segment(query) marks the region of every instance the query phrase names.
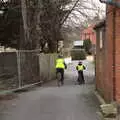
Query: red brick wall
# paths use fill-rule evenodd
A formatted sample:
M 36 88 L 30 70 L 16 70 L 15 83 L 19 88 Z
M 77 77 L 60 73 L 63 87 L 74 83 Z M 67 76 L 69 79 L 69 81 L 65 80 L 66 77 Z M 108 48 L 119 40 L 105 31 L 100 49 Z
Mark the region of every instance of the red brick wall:
M 106 36 L 105 53 L 105 61 L 106 63 L 105 67 L 106 71 L 105 74 L 105 80 L 104 78 L 105 82 L 104 82 L 106 89 L 104 94 L 106 99 L 111 101 L 112 100 L 114 99 L 115 100 L 119 102 L 120 102 L 120 9 L 112 7 L 113 6 L 109 6 L 107 9 L 107 13 L 106 26 Z
M 120 101 L 120 9 L 117 8 L 116 10 L 115 21 L 116 22 L 115 27 L 115 34 L 116 38 L 115 36 L 116 50 L 116 54 L 115 52 L 116 58 L 116 67 L 115 71 L 116 71 L 115 75 L 116 79 L 116 85 L 115 83 L 116 87 L 116 90 L 115 88 L 116 92 L 116 99 L 119 103 Z
M 104 85 L 104 70 L 103 72 L 104 68 L 104 64 L 103 60 L 104 56 L 104 49 L 100 49 L 100 47 L 98 46 L 100 46 L 99 31 L 97 31 L 97 39 L 96 46 L 97 44 L 96 51 L 97 49 L 96 60 L 96 84 L 97 92 L 98 90 L 100 94 L 104 97 L 105 88 Z
M 110 101 L 115 100 L 120 103 L 120 8 L 116 8 L 112 6 L 107 6 L 107 10 L 106 25 L 106 38 L 104 42 L 104 47 L 101 51 L 98 46 L 99 46 L 99 42 L 97 40 L 97 54 L 96 59 L 97 57 L 96 68 L 96 84 L 98 91 L 102 94 L 106 101 Z M 116 0 L 116 1 L 120 1 L 120 0 Z
M 100 44 L 99 39 L 97 41 L 97 51 L 96 60 L 97 58 L 96 65 L 96 85 L 97 89 L 104 98 L 106 101 L 110 102 L 113 98 L 113 30 L 112 32 L 113 28 L 113 12 L 109 12 L 108 14 L 107 12 L 106 25 L 106 32 L 105 36 L 106 36 L 103 42 L 103 48 L 101 49 L 99 48 Z M 108 11 L 112 10 L 111 9 L 111 8 L 111 7 L 107 9 L 109 9 Z
M 105 74 L 104 79 L 105 89 L 104 96 L 107 101 L 112 101 L 114 97 L 113 86 L 113 40 L 114 42 L 113 37 L 113 11 L 111 11 L 112 9 L 112 7 L 108 7 L 107 11 L 106 24 L 106 34 L 105 49 L 105 59 L 104 57 L 105 61 L 104 60 L 105 64 L 105 72 L 104 70 Z
M 110 36 L 107 36 L 106 40 L 104 37 L 103 42 L 103 48 L 100 48 L 100 44 L 99 33 L 98 31 L 97 40 L 97 47 L 96 62 L 96 87 L 99 92 L 104 98 L 105 100 L 109 102 L 112 99 L 113 95 L 113 88 L 112 84 L 113 86 L 112 75 L 113 75 L 112 70 L 112 53 L 111 55 L 112 51 L 111 53 L 112 49 L 112 39 L 110 39 Z M 111 31 L 110 30 L 105 34 L 110 34 Z

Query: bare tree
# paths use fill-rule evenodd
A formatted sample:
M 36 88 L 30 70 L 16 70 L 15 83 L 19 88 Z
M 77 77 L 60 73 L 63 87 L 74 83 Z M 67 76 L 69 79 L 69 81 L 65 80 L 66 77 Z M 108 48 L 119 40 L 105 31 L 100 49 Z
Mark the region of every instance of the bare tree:
M 41 0 L 28 0 L 30 1 L 25 0 L 21 0 L 22 15 L 23 19 L 24 30 L 25 36 L 25 42 L 24 46 L 25 44 L 24 48 L 29 49 L 35 49 L 39 47 L 40 42 L 39 42 L 41 38 L 40 39 L 41 35 L 40 37 L 41 33 L 40 26 L 39 27 L 40 22 L 41 6 Z
M 24 31 L 24 39 L 21 46 L 21 49 L 34 49 L 42 47 L 40 48 L 43 50 L 47 42 L 49 50 L 49 52 L 57 52 L 57 44 L 59 40 L 63 40 L 63 38 L 61 34 L 62 27 L 66 25 L 67 26 L 77 26 L 82 24 L 85 19 L 92 18 L 92 16 L 93 16 L 101 14 L 101 13 L 105 11 L 99 9 L 98 7 L 94 2 L 93 0 L 21 0 L 21 2 L 19 6 L 14 6 L 17 7 L 21 7 L 23 25 Z M 96 13 L 93 15 L 92 12 L 89 14 L 88 15 L 88 11 L 94 11 Z M 8 0 L 11 1 L 19 1 L 17 0 Z M 4 3 L 5 3 L 4 0 L 0 0 Z
M 80 39 L 80 31 L 82 31 L 86 26 L 87 28 L 87 25 L 95 24 L 95 23 L 100 21 L 101 19 L 105 18 L 105 6 L 102 6 L 98 0 L 97 2 L 94 0 L 80 0 L 75 6 L 70 13 L 66 20 L 67 21 L 64 21 L 62 32 L 64 37 L 65 37 L 65 42 L 64 40 L 65 46 L 69 47 L 67 46 L 70 46 L 66 44 L 70 44 L 71 47 L 71 42 L 72 44 L 74 40 Z M 69 6 L 70 10 L 74 4 L 77 1 L 73 0 Z M 66 30 L 69 29 L 70 31 Z M 79 32 L 79 33 L 77 32 L 78 30 Z M 74 36 L 75 35 L 77 36 Z
M 34 49 L 38 46 L 39 43 L 42 48 L 42 50 L 47 42 L 49 48 L 49 52 L 56 52 L 57 50 L 57 42 L 61 39 L 61 31 L 60 33 L 61 24 L 60 24 L 63 18 L 68 11 L 64 9 L 66 5 L 66 4 L 70 3 L 70 0 L 53 0 L 55 1 L 47 0 L 28 0 L 30 1 L 25 0 L 21 0 L 21 4 L 23 20 L 24 27 L 25 39 L 25 48 L 30 49 Z
M 94 17 L 99 16 L 100 18 L 104 18 L 105 16 L 105 6 L 101 4 L 100 3 L 99 1 L 91 0 L 80 0 L 72 11 L 71 13 L 65 22 L 64 26 L 65 25 L 67 25 L 65 24 L 72 26 L 76 26 L 76 25 L 78 26 L 82 24 L 83 24 L 83 22 L 89 19 L 93 19 Z M 73 0 L 73 3 L 70 4 L 74 4 L 76 2 Z

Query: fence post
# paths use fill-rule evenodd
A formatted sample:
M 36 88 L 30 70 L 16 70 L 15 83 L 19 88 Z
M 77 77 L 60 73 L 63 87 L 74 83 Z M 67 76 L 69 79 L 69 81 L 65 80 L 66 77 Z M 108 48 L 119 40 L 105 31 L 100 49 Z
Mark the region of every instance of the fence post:
M 19 87 L 20 89 L 22 86 L 22 85 L 21 82 L 22 84 L 21 79 L 21 72 L 20 59 L 20 53 L 21 52 L 17 51 L 17 62 L 18 74 Z

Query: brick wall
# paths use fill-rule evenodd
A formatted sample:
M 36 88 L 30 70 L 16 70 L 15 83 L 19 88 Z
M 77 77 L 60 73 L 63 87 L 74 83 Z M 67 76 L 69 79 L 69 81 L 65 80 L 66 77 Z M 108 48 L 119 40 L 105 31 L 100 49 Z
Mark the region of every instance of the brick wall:
M 105 90 L 104 95 L 106 100 L 110 101 L 115 100 L 119 102 L 120 102 L 120 45 L 119 47 L 120 41 L 120 9 L 112 7 L 113 6 L 108 6 L 107 9 L 106 26 L 106 32 L 105 49 L 105 55 L 103 59 L 104 59 L 105 65 L 105 76 L 104 80 Z
M 104 78 L 103 80 L 103 73 L 105 73 L 101 71 L 103 71 L 103 54 L 104 50 L 102 49 L 100 49 L 99 45 L 100 47 L 100 41 L 99 37 L 100 33 L 99 35 L 99 30 L 97 30 L 97 47 L 96 51 L 97 49 L 96 60 L 96 87 L 100 94 L 104 97 L 104 86 L 103 82 Z
M 116 22 L 115 25 L 115 37 L 116 35 L 115 40 L 115 45 L 116 49 L 115 54 L 116 58 L 115 56 L 116 67 L 115 65 L 115 70 L 116 84 L 115 83 L 116 87 L 115 86 L 116 90 L 115 88 L 116 92 L 116 99 L 119 103 L 120 101 L 120 9 L 116 8 L 115 21 Z M 120 1 L 120 0 L 117 0 L 119 1 Z
M 105 34 L 105 30 L 103 26 L 102 26 L 98 29 L 97 30 L 97 48 L 96 63 L 96 87 L 99 92 L 104 98 L 105 100 L 109 102 L 112 99 L 113 95 L 112 77 L 112 56 L 109 56 L 112 54 L 109 54 L 112 48 L 111 49 L 112 42 L 113 41 L 109 39 L 109 41 L 107 41 L 105 38 Z M 102 31 L 102 34 L 103 46 L 104 47 L 100 48 L 100 31 Z M 108 32 L 110 32 L 109 30 L 106 34 L 108 34 Z M 109 46 L 108 43 L 108 42 L 109 42 Z M 108 60 L 109 59 L 111 60 Z
M 96 85 L 97 89 L 105 99 L 105 100 L 109 102 L 113 100 L 115 100 L 120 103 L 120 8 L 116 8 L 113 6 L 107 6 L 106 21 L 106 30 L 104 43 L 104 47 L 101 49 L 99 48 L 100 42 L 100 41 L 97 36 L 97 44 L 96 67 Z M 120 0 L 116 0 L 116 1 L 120 1 Z M 97 35 L 98 36 L 99 36 L 98 32 Z
M 103 28 L 103 26 L 99 26 L 99 28 L 97 28 L 97 47 L 96 64 L 96 87 L 99 92 L 104 98 L 107 102 L 111 102 L 109 101 L 113 100 L 114 93 L 113 90 L 113 12 L 111 7 L 108 7 L 106 20 L 105 31 L 103 31 L 104 35 L 103 42 L 103 46 L 104 47 L 100 48 L 100 32 Z
M 112 97 L 118 102 L 120 102 L 120 44 L 119 46 L 120 42 L 120 8 L 110 7 L 110 5 L 107 9 L 107 18 L 106 22 L 107 26 L 106 31 L 107 31 L 106 36 L 106 40 L 108 43 L 107 42 L 106 47 L 107 55 L 106 53 L 107 62 L 110 61 L 110 62 L 109 64 L 108 62 L 108 66 L 107 68 L 112 70 L 113 71 L 107 73 L 106 72 L 107 76 L 105 80 L 106 81 L 108 85 L 107 86 L 109 87 L 108 91 L 111 87 L 113 91 L 113 96 L 110 96 Z M 112 66 L 110 66 L 110 64 L 111 62 L 112 64 Z M 107 93 L 106 96 L 108 96 L 108 92 L 105 93 Z M 120 1 L 120 0 L 116 0 L 116 1 Z M 108 99 L 112 100 L 110 98 Z
M 104 79 L 105 91 L 104 95 L 106 100 L 108 101 L 112 101 L 114 97 L 113 86 L 114 85 L 113 80 L 114 79 L 113 76 L 113 40 L 114 42 L 113 37 L 113 12 L 112 7 L 108 7 L 107 10 L 106 25 L 106 34 L 105 45 L 104 49 L 105 47 L 105 56 L 104 60 L 105 64 L 104 68 L 105 66 L 105 72 L 104 70 L 105 74 Z

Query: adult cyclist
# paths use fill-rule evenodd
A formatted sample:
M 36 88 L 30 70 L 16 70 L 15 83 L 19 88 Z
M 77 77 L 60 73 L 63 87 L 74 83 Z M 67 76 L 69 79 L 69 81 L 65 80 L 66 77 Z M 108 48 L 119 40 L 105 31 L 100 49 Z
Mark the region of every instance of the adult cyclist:
M 61 73 L 61 83 L 63 86 L 64 82 L 64 69 L 67 69 L 67 65 L 65 63 L 64 59 L 62 55 L 58 55 L 58 58 L 56 60 L 56 74 Z

